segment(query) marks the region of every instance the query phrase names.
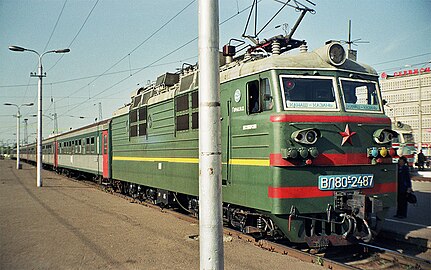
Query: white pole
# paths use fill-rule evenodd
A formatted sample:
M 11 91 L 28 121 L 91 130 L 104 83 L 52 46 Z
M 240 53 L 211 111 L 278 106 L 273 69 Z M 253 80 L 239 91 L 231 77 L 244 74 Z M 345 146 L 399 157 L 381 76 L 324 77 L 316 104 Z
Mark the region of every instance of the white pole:
M 27 49 L 19 46 L 9 46 L 9 50 L 18 52 L 22 52 L 27 51 L 32 52 L 38 55 L 38 60 L 39 58 L 38 64 L 39 68 L 38 69 L 38 74 L 31 74 L 30 77 L 39 77 L 38 88 L 38 110 L 37 141 L 37 187 L 42 187 L 42 179 L 41 175 L 42 165 L 42 79 L 45 75 L 43 73 L 42 62 L 42 58 L 45 54 L 50 53 L 66 53 L 70 52 L 70 49 L 66 49 L 54 50 L 47 51 L 40 55 L 37 51 L 31 49 Z
M 20 116 L 21 118 L 19 106 L 17 106 L 18 109 L 16 119 L 17 117 L 17 137 L 16 135 L 17 141 L 17 162 L 16 167 L 18 171 L 21 168 L 20 163 Z
M 199 154 L 199 208 L 200 250 L 200 269 L 224 269 L 223 233 L 222 220 L 222 199 L 221 176 L 221 143 L 220 102 L 219 48 L 219 15 L 218 0 L 199 0 Z
M 43 71 L 41 59 L 41 56 L 39 56 L 39 62 L 38 75 L 39 79 L 38 84 L 38 111 L 37 132 L 37 187 L 42 187 L 43 183 L 42 182 L 42 178 L 41 174 L 42 170 L 42 85 Z

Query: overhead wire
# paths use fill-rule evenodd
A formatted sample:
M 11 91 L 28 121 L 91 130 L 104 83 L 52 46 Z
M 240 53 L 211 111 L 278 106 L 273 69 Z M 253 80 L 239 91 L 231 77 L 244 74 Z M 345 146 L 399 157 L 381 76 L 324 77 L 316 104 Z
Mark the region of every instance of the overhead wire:
M 49 44 L 56 29 L 62 15 L 64 10 L 67 3 L 67 0 L 65 0 L 59 15 L 58 15 L 57 19 L 50 36 L 43 50 L 43 51 L 47 51 L 46 50 Z M 46 110 L 48 112 L 53 104 L 52 98 L 51 101 L 50 105 Z M 52 95 L 52 83 L 51 85 L 51 97 Z
M 379 72 L 378 73 L 384 72 L 397 71 L 403 70 L 407 68 L 411 68 L 420 67 L 425 65 L 431 62 L 427 61 L 427 62 L 423 62 L 411 64 L 408 66 L 405 65 L 403 66 L 390 67 L 379 70 L 378 70 Z
M 380 65 L 385 64 L 396 62 L 404 60 L 406 60 L 410 59 L 424 56 L 429 55 L 431 55 L 431 53 L 423 53 L 425 54 L 421 54 L 407 57 L 403 58 L 401 58 L 393 60 L 386 61 L 373 64 L 370 65 L 372 66 L 376 66 Z
M 101 74 L 97 76 L 90 82 L 86 85 L 89 85 L 96 81 L 110 70 L 116 66 L 121 62 L 128 57 L 159 32 L 182 13 L 197 0 L 193 0 L 189 3 L 182 9 L 178 12 L 161 26 L 143 41 L 133 49 L 116 62 L 110 67 Z M 70 94 L 73 95 L 86 88 L 88 86 L 84 86 Z M 132 76 L 131 74 L 129 77 Z
M 96 77 L 92 81 L 88 83 L 84 86 L 75 91 L 68 96 L 71 96 L 86 88 L 89 85 L 94 82 L 105 74 L 119 63 L 129 56 L 138 49 L 150 39 L 159 32 L 183 12 L 197 0 L 193 0 L 171 18 L 167 21 L 142 42 L 131 51 L 115 63 L 109 68 L 104 72 Z M 156 62 L 155 62 L 142 68 L 139 68 L 137 72 L 131 74 L 110 87 L 109 87 L 102 92 L 100 92 L 94 96 L 86 100 L 66 111 L 66 113 L 69 112 L 85 103 L 104 92 L 114 87 L 134 75 L 151 66 Z M 177 50 L 175 50 L 164 57 L 160 58 L 157 62 L 165 58 Z M 58 100 L 60 101 L 65 98 Z M 63 115 L 62 113 L 58 116 Z M 128 70 L 131 72 L 131 69 Z
M 135 75 L 143 70 L 156 63 L 171 55 L 176 52 L 195 41 L 199 38 L 197 37 L 196 37 L 192 39 L 183 44 L 172 51 L 168 53 L 154 61 L 150 64 L 140 69 L 131 75 Z M 90 98 L 92 99 L 102 94 L 123 82 L 130 78 L 132 76 L 128 76 L 101 91 L 92 97 Z M 251 8 L 252 7 L 251 5 L 247 7 L 228 18 L 218 24 L 222 25 L 229 21 L 240 14 L 247 10 Z M 82 103 L 76 106 L 75 106 L 67 111 L 66 112 L 66 113 L 71 111 L 79 107 L 89 101 L 90 100 L 85 100 L 87 101 L 80 102 Z M 258 0 L 261 1 L 263 0 Z
M 43 50 L 44 51 L 46 50 L 49 44 L 56 29 L 62 15 L 65 8 L 66 4 L 68 0 L 65 0 L 61 10 L 58 16 L 55 24 L 53 28 L 49 38 Z
M 86 24 L 91 15 L 99 2 L 99 0 L 96 0 L 96 1 L 80 28 L 72 40 L 67 47 L 68 48 L 70 48 Z M 49 68 L 48 71 L 52 70 L 64 56 L 62 53 L 58 60 L 54 63 L 54 65 Z
M 54 34 L 61 17 L 65 8 L 67 1 L 68 0 L 65 0 L 65 1 L 60 12 L 58 16 L 55 24 L 52 30 L 49 38 L 43 50 L 44 51 L 45 51 L 49 44 Z M 24 100 L 27 95 L 28 89 L 30 85 L 30 81 L 31 77 L 29 77 L 29 78 L 25 92 L 23 96 L 22 95 L 23 99 L 22 102 L 24 102 Z M 33 102 L 36 102 L 36 98 L 37 98 L 35 95 Z M 37 64 L 36 67 L 37 69 Z
M 66 83 L 76 81 L 88 79 L 93 78 L 100 76 L 106 76 L 118 74 L 142 69 L 142 67 L 138 67 L 140 68 L 136 68 L 111 72 L 103 74 L 92 75 L 88 76 L 75 78 L 71 79 L 52 82 L 48 83 L 54 85 Z M 197 55 L 191 57 L 176 61 L 167 62 L 155 65 L 151 65 L 150 67 L 156 67 L 174 64 L 179 63 L 192 59 L 197 58 Z M 0 85 L 0 88 L 8 88 L 23 87 L 28 86 L 24 84 L 20 84 L 22 85 Z M 30 86 L 35 86 L 38 84 L 30 84 Z M 69 97 L 70 96 L 65 96 L 65 98 Z
M 91 15 L 98 4 L 100 0 L 96 0 L 96 1 L 92 7 L 78 31 L 75 35 L 72 40 L 67 47 L 68 48 L 70 48 L 77 38 L 83 29 Z M 54 65 L 49 68 L 48 71 L 52 70 L 62 59 L 64 56 L 64 54 L 62 54 L 57 60 L 54 64 Z M 67 0 L 66 0 L 61 11 L 60 16 L 63 11 L 66 4 Z M 49 107 L 46 111 L 49 111 L 52 105 L 52 102 Z M 58 19 L 59 21 L 59 18 Z
M 153 64 L 158 62 L 169 56 L 193 42 L 197 40 L 198 39 L 197 37 L 185 43 L 179 47 L 161 57 L 150 64 L 140 69 L 131 75 L 135 75 L 140 72 L 147 68 Z M 128 76 L 99 92 L 90 98 L 90 100 L 104 93 L 109 90 L 123 82 L 130 78 L 130 76 Z M 75 109 L 88 102 L 89 100 L 85 100 L 65 112 L 66 113 L 67 113 Z
M 175 61 L 163 63 L 156 65 L 151 65 L 139 68 L 131 69 L 134 70 L 140 70 L 148 68 L 166 65 L 174 64 L 180 62 L 180 63 L 197 57 L 198 56 L 195 56 L 187 58 L 177 61 Z M 57 98 L 61 98 L 58 102 L 61 100 L 68 99 L 75 99 L 73 98 L 80 99 L 87 99 L 86 101 L 90 100 L 86 97 L 66 96 L 62 96 L 64 97 L 59 97 Z M 75 106 L 82 103 L 83 102 L 79 102 L 79 103 L 64 105 L 66 106 L 58 106 L 57 105 L 56 110 L 66 108 L 73 106 Z M 75 80 L 79 80 L 98 76 L 100 75 L 95 75 L 93 76 L 88 76 L 88 77 L 69 80 L 57 82 L 58 83 L 62 83 L 71 81 Z M 122 71 L 107 73 L 104 76 L 115 74 L 122 73 L 130 72 L 130 70 L 124 70 Z M 102 97 L 98 99 L 102 99 L 100 100 L 108 99 L 118 99 L 116 98 Z M 51 123 L 53 120 L 47 122 Z M 49 112 L 48 108 L 46 111 Z M 56 83 L 51 83 L 54 84 Z M 45 123 L 44 126 L 46 125 Z
M 44 51 L 46 50 L 54 34 L 59 22 L 61 18 L 65 8 L 68 0 L 65 0 L 62 7 L 60 12 L 55 23 L 50 35 L 48 39 L 43 50 Z M 23 98 L 23 102 L 27 95 L 30 84 L 30 79 L 32 78 L 29 78 L 24 95 L 22 96 Z M 35 104 L 37 97 L 36 98 L 35 96 L 33 101 Z M 36 66 L 37 68 L 37 65 Z

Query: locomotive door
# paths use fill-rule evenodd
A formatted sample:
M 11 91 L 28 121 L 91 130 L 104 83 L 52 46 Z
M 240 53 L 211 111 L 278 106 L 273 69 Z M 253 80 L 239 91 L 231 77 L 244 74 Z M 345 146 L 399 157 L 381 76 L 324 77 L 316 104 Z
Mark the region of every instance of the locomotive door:
M 102 174 L 103 178 L 109 178 L 109 151 L 108 132 L 109 131 L 106 130 L 102 131 Z
M 232 139 L 232 106 L 238 107 L 237 102 L 233 101 L 233 96 L 236 95 L 238 96 L 238 91 L 241 90 L 232 91 L 232 87 L 234 90 L 237 85 L 233 86 L 229 82 L 221 85 L 221 120 L 222 151 L 222 185 L 225 186 L 232 185 L 231 180 L 232 168 L 231 161 Z

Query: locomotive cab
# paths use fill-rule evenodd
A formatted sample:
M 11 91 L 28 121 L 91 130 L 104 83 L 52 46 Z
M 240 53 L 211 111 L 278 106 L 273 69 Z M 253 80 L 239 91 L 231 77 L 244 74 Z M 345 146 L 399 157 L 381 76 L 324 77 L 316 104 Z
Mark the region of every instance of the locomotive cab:
M 392 157 L 397 154 L 391 148 L 391 139 L 395 134 L 391 129 L 389 118 L 385 116 L 376 73 L 374 69 L 346 58 L 346 52 L 339 42 L 329 42 L 321 48 L 309 53 L 302 45 L 301 53 L 296 55 L 274 53 L 270 47 L 281 43 L 277 37 L 261 44 L 257 50 L 249 49 L 248 55 L 223 67 L 221 71 L 221 99 L 227 101 L 226 111 L 222 108 L 223 174 L 224 194 L 229 198 L 235 191 L 243 194 L 230 199 L 230 203 L 247 205 L 264 213 L 274 221 L 280 231 L 292 242 L 304 242 L 313 247 L 322 247 L 332 245 L 345 245 L 358 241 L 370 241 L 385 215 L 388 208 L 395 205 L 396 195 L 396 165 L 392 163 Z M 247 179 L 255 186 L 267 185 L 267 189 L 249 188 L 238 179 Z M 261 54 L 262 49 L 268 50 Z

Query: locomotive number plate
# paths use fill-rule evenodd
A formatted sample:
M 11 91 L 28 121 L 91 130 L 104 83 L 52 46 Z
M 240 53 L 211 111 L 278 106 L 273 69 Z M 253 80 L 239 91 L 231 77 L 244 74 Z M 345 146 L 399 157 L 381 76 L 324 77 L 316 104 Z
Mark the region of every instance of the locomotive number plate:
M 329 175 L 319 176 L 318 181 L 318 188 L 321 190 L 336 190 L 355 189 L 372 188 L 374 185 L 374 174 L 350 174 L 348 175 Z

